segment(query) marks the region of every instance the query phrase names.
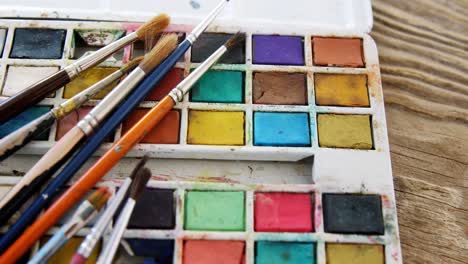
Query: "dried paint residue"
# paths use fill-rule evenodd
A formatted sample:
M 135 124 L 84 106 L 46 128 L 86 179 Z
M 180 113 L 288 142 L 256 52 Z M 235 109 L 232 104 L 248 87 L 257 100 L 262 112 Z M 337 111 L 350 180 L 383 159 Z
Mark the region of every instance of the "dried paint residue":
M 341 148 L 362 149 L 372 149 L 373 145 L 372 135 L 371 120 L 369 115 L 352 115 L 330 114 L 319 114 L 317 119 L 318 127 L 319 145 L 322 147 Z
M 315 87 L 316 103 L 319 105 L 340 106 L 369 107 L 369 100 L 367 88 L 367 76 L 360 74 L 320 74 L 315 74 L 314 80 L 315 82 Z

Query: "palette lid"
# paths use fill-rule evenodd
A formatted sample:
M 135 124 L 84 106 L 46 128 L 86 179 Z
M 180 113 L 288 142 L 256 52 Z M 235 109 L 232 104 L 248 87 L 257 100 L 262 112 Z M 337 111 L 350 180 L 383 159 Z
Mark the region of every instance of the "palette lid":
M 255 31 L 273 30 L 293 32 L 301 31 L 297 33 L 309 32 L 317 34 L 323 32 L 327 34 L 334 33 L 356 33 L 369 32 L 372 26 L 371 0 L 289 0 L 285 1 L 275 0 L 232 0 L 220 16 L 215 20 L 214 25 L 232 26 L 246 28 Z M 195 24 L 220 2 L 217 0 L 77 0 L 2 0 L 0 6 L 0 17 L 7 18 L 75 19 L 86 20 L 101 20 L 142 22 L 158 13 L 165 12 L 173 17 L 173 23 L 184 24 Z

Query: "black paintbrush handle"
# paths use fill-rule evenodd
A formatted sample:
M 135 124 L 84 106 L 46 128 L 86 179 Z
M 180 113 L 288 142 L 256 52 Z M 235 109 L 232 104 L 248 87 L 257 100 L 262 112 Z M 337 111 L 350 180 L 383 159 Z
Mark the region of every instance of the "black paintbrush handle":
M 0 162 L 7 158 L 46 130 L 51 127 L 56 119 L 54 114 L 52 112 L 48 112 L 12 133 L 8 135 L 0 140 Z
M 11 97 L 7 99 L 0 102 L 0 124 L 2 124 L 10 119 L 14 117 L 23 111 L 27 108 L 38 103 L 47 96 L 61 87 L 70 82 L 70 78 L 66 71 L 62 69 L 50 76 L 32 85 Z
M 54 174 L 72 155 L 79 148 L 81 144 L 86 138 L 79 128 L 75 127 L 50 149 L 32 169 L 28 173 L 39 173 L 37 175 L 29 184 L 25 185 L 14 194 L 14 197 L 9 200 L 0 210 L 0 226 L 5 225 L 10 218 L 36 193 L 40 191 L 40 189 Z

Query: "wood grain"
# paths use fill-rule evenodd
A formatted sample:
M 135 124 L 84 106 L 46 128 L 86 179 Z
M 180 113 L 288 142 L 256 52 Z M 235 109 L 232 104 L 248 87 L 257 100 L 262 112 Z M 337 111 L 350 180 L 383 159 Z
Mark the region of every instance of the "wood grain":
M 468 263 L 468 85 L 468 1 L 432 0 L 395 0 L 391 1 L 373 0 L 374 26 L 371 35 L 376 40 L 379 50 L 386 111 L 400 228 L 404 263 Z

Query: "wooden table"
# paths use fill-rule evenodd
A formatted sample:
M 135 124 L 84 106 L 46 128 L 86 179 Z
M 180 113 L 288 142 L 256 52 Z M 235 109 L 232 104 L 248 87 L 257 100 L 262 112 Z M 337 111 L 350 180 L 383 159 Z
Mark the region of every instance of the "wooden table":
M 468 0 L 463 0 L 373 0 L 374 26 L 371 34 L 376 41 L 379 49 L 385 103 L 390 144 L 404 263 L 468 263 L 468 9 Z

